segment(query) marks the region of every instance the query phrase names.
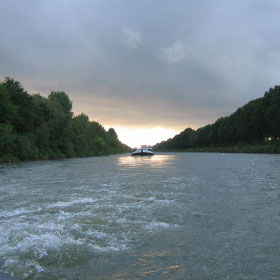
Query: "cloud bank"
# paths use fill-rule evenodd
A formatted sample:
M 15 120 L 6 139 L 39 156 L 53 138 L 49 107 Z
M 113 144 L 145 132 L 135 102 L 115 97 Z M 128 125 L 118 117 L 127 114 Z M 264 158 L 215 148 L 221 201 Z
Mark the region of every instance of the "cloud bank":
M 51 90 L 64 90 L 72 99 L 75 113 L 85 112 L 92 119 L 98 121 L 107 126 L 121 126 L 147 128 L 157 126 L 180 130 L 189 126 L 195 128 L 215 121 L 218 117 L 230 114 L 238 107 L 255 98 L 262 96 L 269 87 L 279 84 L 280 70 L 280 39 L 278 35 L 280 3 L 273 1 L 250 0 L 246 1 L 223 1 L 219 0 L 203 1 L 173 1 L 147 0 L 139 1 L 121 0 L 111 1 L 109 6 L 106 1 L 90 0 L 77 1 L 51 0 L 2 0 L 0 12 L 0 28 L 2 40 L 0 42 L 0 78 L 10 76 L 20 81 L 27 90 L 47 95 Z

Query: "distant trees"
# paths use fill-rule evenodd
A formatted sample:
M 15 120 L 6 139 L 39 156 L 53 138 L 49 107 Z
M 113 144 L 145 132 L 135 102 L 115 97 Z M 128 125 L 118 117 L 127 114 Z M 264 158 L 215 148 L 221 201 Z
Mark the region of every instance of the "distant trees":
M 255 145 L 263 143 L 266 139 L 279 140 L 280 136 L 280 86 L 275 86 L 275 88 L 270 88 L 268 92 L 265 93 L 264 97 L 251 101 L 229 116 L 220 118 L 214 123 L 195 130 L 188 128 L 173 138 L 162 142 L 154 146 L 154 150 L 181 150 L 191 148 L 218 147 L 223 147 L 246 144 Z
M 10 78 L 6 78 L 4 82 L 0 83 L 0 162 L 5 162 L 17 160 L 49 159 L 82 156 L 92 156 L 126 152 L 131 149 L 119 141 L 116 132 L 112 128 L 107 131 L 97 122 L 92 121 L 84 114 L 73 117 L 72 108 L 72 103 L 68 95 L 61 91 L 51 92 L 47 98 L 43 97 L 38 94 L 31 95 L 26 92 L 18 82 Z

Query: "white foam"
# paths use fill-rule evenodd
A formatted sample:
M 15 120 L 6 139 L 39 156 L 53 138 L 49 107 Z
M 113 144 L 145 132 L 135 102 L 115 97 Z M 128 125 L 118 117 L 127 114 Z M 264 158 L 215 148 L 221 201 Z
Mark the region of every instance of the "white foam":
M 4 268 L 16 263 L 17 263 L 17 260 L 15 259 L 9 258 L 5 260 L 4 261 L 2 268 Z
M 145 226 L 145 229 L 150 230 L 152 230 L 165 229 L 173 227 L 177 227 L 177 225 L 172 225 L 164 222 L 160 222 L 154 221 L 150 223 Z
M 62 226 L 49 225 L 47 228 L 46 225 L 35 225 L 29 229 L 27 224 L 25 225 L 29 232 L 25 230 L 14 232 L 11 228 L 6 233 L 6 243 L 2 243 L 0 250 L 1 251 L 0 255 L 5 255 L 6 253 L 13 254 L 13 252 L 18 255 L 19 252 L 24 253 L 32 250 L 37 258 L 40 258 L 47 255 L 47 250 L 60 248 L 64 245 L 80 245 L 82 244 L 81 240 L 76 240 L 67 232 L 62 231 Z M 8 236 L 13 236 L 13 240 L 7 239 Z M 47 232 L 43 234 L 40 232 Z M 30 231 L 33 231 L 31 234 Z
M 54 190 L 43 189 L 42 193 L 34 189 L 36 197 L 30 197 L 29 201 L 20 198 L 16 205 L 9 205 L 0 212 L 1 221 L 0 228 L 0 255 L 5 269 L 10 269 L 21 263 L 24 271 L 29 278 L 33 273 L 40 272 L 47 268 L 39 266 L 46 256 L 57 258 L 57 254 L 69 253 L 69 257 L 79 252 L 80 249 L 95 252 L 108 253 L 128 250 L 144 235 L 166 230 L 177 226 L 164 220 L 164 212 L 169 210 L 170 206 L 180 207 L 180 201 L 175 190 L 166 192 L 163 188 L 158 191 L 154 189 L 146 190 L 129 188 L 131 183 L 124 185 L 114 182 L 106 184 L 100 181 L 87 186 L 87 182 L 70 184 L 68 189 L 65 184 L 65 191 L 60 189 L 56 194 Z M 27 198 L 30 190 L 19 189 Z M 39 262 L 38 267 L 36 262 L 28 263 L 30 257 Z M 176 185 L 181 182 L 172 182 Z M 165 222 L 159 221 L 163 219 Z
M 0 213 L 0 217 L 4 217 L 2 218 L 9 217 L 20 216 L 26 214 L 33 213 L 41 210 L 41 208 L 34 209 L 32 210 L 23 208 L 23 207 L 19 208 L 18 208 L 11 211 L 3 211 Z
M 36 274 L 44 271 L 44 269 L 35 261 L 27 261 L 24 263 L 25 271 L 27 272 L 23 273 L 24 278 L 27 278 L 33 274 L 36 273 Z
M 81 199 L 76 199 L 68 201 L 60 201 L 50 205 L 46 208 L 62 208 L 72 206 L 78 204 L 85 204 L 92 203 L 96 202 L 96 199 L 88 198 L 79 198 Z
M 48 233 L 39 235 L 33 234 L 26 235 L 23 240 L 20 241 L 16 246 L 20 251 L 24 252 L 28 250 L 38 246 L 39 248 L 50 249 L 55 249 L 65 244 L 78 244 L 76 245 L 82 244 L 78 241 L 80 240 L 75 240 L 71 237 L 69 236 L 65 236 L 57 232 L 56 234 L 54 233 Z
M 128 249 L 127 244 L 123 243 L 122 245 L 120 242 L 113 242 L 116 244 L 109 244 L 106 246 L 101 246 L 96 244 L 92 244 L 88 245 L 95 251 L 110 252 L 124 251 Z
M 116 220 L 117 223 L 122 224 L 128 224 L 130 221 L 128 219 L 123 217 L 124 218 L 120 218 Z
M 108 238 L 109 235 L 105 232 L 97 230 L 89 230 L 84 233 L 91 237 L 94 237 L 98 239 L 103 239 Z
M 37 262 L 33 261 L 31 262 L 29 262 L 29 267 L 34 267 L 36 269 L 37 273 L 43 272 L 44 271 L 43 267 L 38 264 Z

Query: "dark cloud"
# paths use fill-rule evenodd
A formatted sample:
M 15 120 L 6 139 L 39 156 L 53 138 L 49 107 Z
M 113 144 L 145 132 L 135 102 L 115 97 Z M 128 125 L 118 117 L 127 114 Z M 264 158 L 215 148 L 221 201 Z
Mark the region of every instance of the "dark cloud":
M 74 102 L 74 112 L 84 112 L 104 125 L 149 126 L 162 126 L 182 129 L 187 126 L 196 127 L 212 122 L 220 116 L 230 114 L 239 106 L 264 94 L 265 90 L 279 83 L 280 41 L 278 34 L 280 4 L 275 1 L 224 1 L 220 0 L 202 1 L 187 1 L 147 0 L 137 1 L 123 0 L 109 1 L 85 0 L 81 1 L 69 0 L 2 0 L 0 12 L 0 29 L 1 33 L 0 50 L 0 77 L 11 76 L 19 80 L 29 91 L 47 94 L 52 90 L 65 90 Z

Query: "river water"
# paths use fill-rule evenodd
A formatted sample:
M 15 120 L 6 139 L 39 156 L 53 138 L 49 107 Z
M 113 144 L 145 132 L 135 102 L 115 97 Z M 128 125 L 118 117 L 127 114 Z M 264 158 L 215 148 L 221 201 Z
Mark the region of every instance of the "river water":
M 273 155 L 196 153 L 166 153 L 148 157 L 134 157 L 123 155 L 55 161 L 42 161 L 0 166 L 0 272 L 8 273 L 19 279 L 197 279 L 280 279 L 280 156 Z

